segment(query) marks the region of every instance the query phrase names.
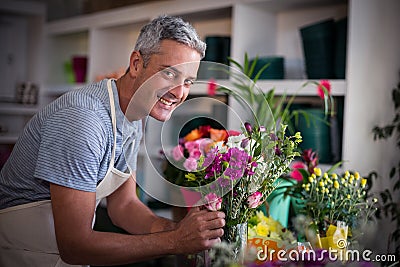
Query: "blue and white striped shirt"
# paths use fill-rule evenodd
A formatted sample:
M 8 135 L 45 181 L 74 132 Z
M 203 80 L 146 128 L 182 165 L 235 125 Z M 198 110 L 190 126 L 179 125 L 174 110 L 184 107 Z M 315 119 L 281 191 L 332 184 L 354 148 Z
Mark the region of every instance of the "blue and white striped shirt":
M 53 183 L 82 191 L 95 192 L 97 184 L 104 178 L 110 162 L 113 143 L 113 135 L 109 99 L 107 89 L 107 80 L 102 81 L 67 93 L 48 105 L 38 113 L 28 122 L 15 146 L 9 159 L 3 167 L 0 174 L 0 209 L 30 202 L 50 199 L 49 183 Z M 142 133 L 142 125 L 141 121 L 128 122 L 120 108 L 116 86 L 114 81 L 112 84 L 115 102 L 117 127 L 117 143 L 114 167 L 122 171 L 127 171 L 127 164 L 125 159 L 129 159 L 129 167 L 136 171 L 136 160 Z M 132 139 L 136 140 L 134 149 L 132 150 Z

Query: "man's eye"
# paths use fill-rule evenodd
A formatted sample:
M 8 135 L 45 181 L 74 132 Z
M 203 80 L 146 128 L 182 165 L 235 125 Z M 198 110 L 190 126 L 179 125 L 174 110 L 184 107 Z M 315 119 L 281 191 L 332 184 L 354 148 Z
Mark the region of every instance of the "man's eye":
M 184 83 L 186 86 L 190 86 L 194 84 L 194 81 L 189 79 L 186 79 L 184 82 Z
M 173 73 L 173 72 L 168 70 L 164 70 L 164 74 L 169 78 L 174 78 L 175 77 L 175 73 Z

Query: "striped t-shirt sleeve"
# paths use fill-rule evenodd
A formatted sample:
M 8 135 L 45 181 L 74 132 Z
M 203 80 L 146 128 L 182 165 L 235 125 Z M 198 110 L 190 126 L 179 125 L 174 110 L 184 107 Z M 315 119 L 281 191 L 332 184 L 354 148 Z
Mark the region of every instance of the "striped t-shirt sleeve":
M 91 192 L 95 192 L 98 179 L 99 168 L 107 147 L 107 130 L 100 118 L 95 112 L 86 108 L 78 107 L 70 107 L 59 111 L 51 116 L 46 122 L 41 130 L 42 135 L 34 177 L 59 185 L 79 190 Z

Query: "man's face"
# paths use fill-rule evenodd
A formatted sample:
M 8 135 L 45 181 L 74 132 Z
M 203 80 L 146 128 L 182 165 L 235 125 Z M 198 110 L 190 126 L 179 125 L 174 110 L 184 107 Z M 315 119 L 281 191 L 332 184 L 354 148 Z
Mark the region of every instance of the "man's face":
M 139 89 L 135 92 L 133 102 L 136 107 L 134 108 L 137 112 L 140 106 L 140 112 L 145 112 L 154 118 L 160 121 L 164 121 L 169 119 L 173 110 L 187 98 L 190 87 L 196 78 L 200 62 L 200 54 L 195 50 L 184 45 L 171 40 L 162 40 L 159 53 L 152 55 L 148 64 L 139 74 L 136 80 L 140 85 Z

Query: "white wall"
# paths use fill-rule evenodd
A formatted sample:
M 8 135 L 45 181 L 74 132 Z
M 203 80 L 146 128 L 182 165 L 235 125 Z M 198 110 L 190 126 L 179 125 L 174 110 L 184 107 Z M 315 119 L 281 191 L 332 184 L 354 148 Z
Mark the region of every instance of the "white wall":
M 349 10 L 349 30 L 347 75 L 348 89 L 346 97 L 345 112 L 347 112 L 344 132 L 345 136 L 343 158 L 349 168 L 356 169 L 365 174 L 374 169 L 382 173 L 386 173 L 389 167 L 393 166 L 396 160 L 395 154 L 396 150 L 394 139 L 389 142 L 377 142 L 373 141 L 372 129 L 376 124 L 383 125 L 392 121 L 394 113 L 394 108 L 391 98 L 391 90 L 399 83 L 400 61 L 400 51 L 399 47 L 400 39 L 400 0 L 351 0 Z
M 343 158 L 346 162 L 345 168 L 359 171 L 366 176 L 370 171 L 375 170 L 382 176 L 375 183 L 373 191 L 380 191 L 390 185 L 388 175 L 389 169 L 399 162 L 400 157 L 393 138 L 387 141 L 373 141 L 372 128 L 376 125 L 382 126 L 391 122 L 394 116 L 394 107 L 391 97 L 392 88 L 396 87 L 399 81 L 400 61 L 400 18 L 399 14 L 400 8 L 400 0 L 351 0 L 349 8 L 349 32 L 347 74 L 348 90 L 346 95 Z M 387 222 L 380 222 L 366 246 L 370 246 L 375 253 L 386 252 L 386 238 L 393 227 Z

